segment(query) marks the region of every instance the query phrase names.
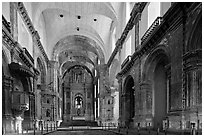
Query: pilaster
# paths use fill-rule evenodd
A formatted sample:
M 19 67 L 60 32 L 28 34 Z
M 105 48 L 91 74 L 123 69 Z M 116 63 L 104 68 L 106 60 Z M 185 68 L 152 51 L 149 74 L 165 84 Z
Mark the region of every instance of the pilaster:
M 1 76 L 3 77 L 3 83 L 2 88 L 3 86 L 2 93 L 2 100 L 3 98 L 2 103 L 3 107 L 2 108 L 2 119 L 3 123 L 2 127 L 3 133 L 4 134 L 11 132 L 14 132 L 14 125 L 12 123 L 13 119 L 11 109 L 11 94 L 13 87 L 13 79 L 10 77 L 5 75 Z
M 123 111 L 122 104 L 123 101 L 122 96 L 122 77 L 117 77 L 118 82 L 119 86 L 118 91 L 119 89 L 119 117 L 118 122 L 119 126 L 121 126 L 122 118 L 122 109 Z
M 50 77 L 50 80 L 49 78 L 50 83 L 47 85 L 49 86 L 51 91 L 53 92 L 57 92 L 57 79 L 58 71 L 57 73 L 58 69 L 58 62 L 53 60 L 48 61 L 50 62 L 50 65 L 48 66 L 49 68 L 50 75 L 49 73 Z

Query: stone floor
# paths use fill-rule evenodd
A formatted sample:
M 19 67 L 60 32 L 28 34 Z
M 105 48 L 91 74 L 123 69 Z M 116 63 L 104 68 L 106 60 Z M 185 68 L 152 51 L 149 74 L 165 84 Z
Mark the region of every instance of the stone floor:
M 157 131 L 151 130 L 149 131 L 145 129 L 138 132 L 138 130 L 134 129 L 130 129 L 122 128 L 119 130 L 115 127 L 96 127 L 82 126 L 78 126 L 80 127 L 74 126 L 76 127 L 60 127 L 54 130 L 46 130 L 42 132 L 41 131 L 37 131 L 36 130 L 35 135 L 71 135 L 166 135 L 164 134 L 171 135 L 179 135 L 184 134 L 188 135 L 191 133 L 189 132 L 166 132 L 166 133 L 163 131 L 158 133 Z M 33 131 L 27 131 L 29 132 L 24 132 L 23 135 L 34 135 Z M 202 131 L 198 133 L 195 133 L 201 135 L 202 133 Z M 9 134 L 12 135 L 19 135 L 17 134 Z M 20 135 L 22 135 L 21 133 Z
M 107 130 L 95 129 L 82 129 L 78 130 L 72 130 L 58 131 L 47 134 L 48 135 L 118 135 L 114 132 L 108 131 Z

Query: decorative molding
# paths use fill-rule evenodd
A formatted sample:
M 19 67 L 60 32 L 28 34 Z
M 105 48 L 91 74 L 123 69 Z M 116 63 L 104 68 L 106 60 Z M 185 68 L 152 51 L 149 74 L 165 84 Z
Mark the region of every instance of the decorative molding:
M 3 87 L 6 88 L 6 87 L 10 89 L 12 89 L 13 85 L 13 78 L 9 76 L 3 74 L 2 77 L 3 75 L 2 79 L 3 77 L 2 81 L 3 79 Z
M 44 56 L 47 63 L 48 64 L 49 64 L 49 60 L 45 51 L 40 40 L 40 37 L 38 33 L 35 29 L 28 14 L 24 5 L 23 2 L 18 2 L 17 5 L 17 9 L 19 12 L 21 16 L 29 31 L 33 38 L 36 38 L 37 44 L 37 45 L 39 48 L 43 56 Z
M 15 42 L 16 43 L 15 41 L 9 33 L 7 29 L 6 31 L 3 26 L 2 33 L 2 41 L 8 46 L 10 46 L 10 48 L 14 48 L 16 46 Z
M 116 45 L 114 50 L 109 59 L 107 63 L 107 64 L 109 68 L 115 56 L 120 49 L 122 49 L 122 46 L 125 41 L 126 38 L 129 32 L 133 27 L 134 26 L 136 21 L 135 18 L 140 19 L 137 15 L 140 14 L 141 14 L 141 13 L 146 5 L 148 3 L 146 2 L 138 2 L 140 3 L 136 3 L 134 6 L 132 11 L 130 15 L 131 15 L 131 16 L 121 36 L 117 41 L 115 45 Z
M 197 69 L 202 67 L 202 52 L 201 50 L 197 50 L 194 52 L 189 53 L 189 52 L 184 55 L 183 57 L 184 65 L 183 63 L 184 67 L 184 71 L 186 72 L 193 69 Z
M 33 37 L 35 33 L 35 30 L 30 18 L 28 15 L 28 14 L 24 6 L 23 2 L 18 2 L 17 5 L 17 9 L 19 12 L 25 24 L 29 30 L 29 32 L 30 32 Z
M 4 28 L 3 26 L 2 33 L 2 39 L 5 44 L 6 44 L 13 53 L 12 56 L 14 55 L 15 54 L 22 59 L 22 60 L 28 67 L 32 67 L 33 66 L 32 59 L 32 58 L 27 56 L 24 52 L 24 51 L 19 44 L 19 43 L 14 40 L 11 35 L 8 31 L 4 29 Z M 14 57 L 10 57 L 12 58 Z M 13 62 L 13 59 L 12 60 Z
M 37 45 L 39 48 L 46 61 L 49 67 L 50 62 L 49 64 L 49 61 L 48 57 L 44 49 L 40 40 L 41 39 L 37 39 Z M 39 36 L 38 32 L 35 36 L 38 38 Z
M 156 30 L 158 26 L 162 23 L 163 19 L 162 17 L 157 17 L 150 27 L 149 28 L 145 33 L 141 39 L 141 44 L 143 44 L 149 37 L 150 36 L 151 36 L 154 31 L 155 30 Z

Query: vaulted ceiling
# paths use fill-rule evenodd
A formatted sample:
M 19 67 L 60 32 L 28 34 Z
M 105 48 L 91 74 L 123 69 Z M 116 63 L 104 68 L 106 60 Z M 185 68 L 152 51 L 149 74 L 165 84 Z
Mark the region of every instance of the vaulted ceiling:
M 32 5 L 32 17 L 34 24 L 40 24 L 39 21 L 43 22 L 43 27 L 36 26 L 43 30 L 44 34 L 43 34 L 45 43 L 44 47 L 49 58 L 53 60 L 59 61 L 59 66 L 66 66 L 66 68 L 72 66 L 69 62 L 72 62 L 72 64 L 81 64 L 86 65 L 89 69 L 94 68 L 95 64 L 97 64 L 97 59 L 99 59 L 101 63 L 105 63 L 110 53 L 110 40 L 111 30 L 117 25 L 118 21 L 118 16 L 120 7 L 123 3 L 97 2 L 75 2 L 77 3 L 69 2 L 33 2 Z

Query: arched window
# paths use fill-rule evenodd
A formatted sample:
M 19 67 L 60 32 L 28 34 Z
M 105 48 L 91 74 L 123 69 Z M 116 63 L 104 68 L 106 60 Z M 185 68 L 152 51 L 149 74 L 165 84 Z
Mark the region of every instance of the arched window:
M 47 100 L 47 104 L 50 104 L 50 100 L 48 98 Z
M 47 109 L 46 112 L 46 117 L 50 117 L 50 109 Z
M 109 98 L 108 103 L 109 104 L 111 104 L 111 100 Z

